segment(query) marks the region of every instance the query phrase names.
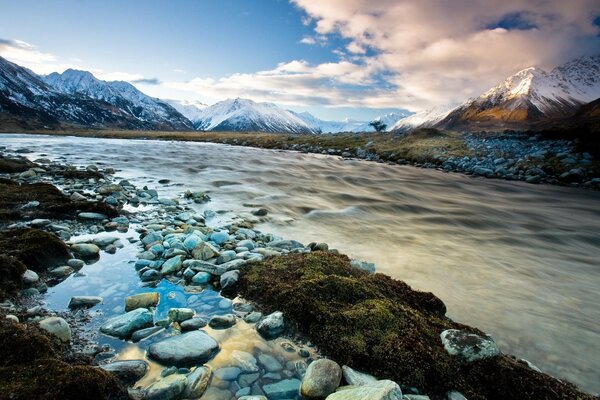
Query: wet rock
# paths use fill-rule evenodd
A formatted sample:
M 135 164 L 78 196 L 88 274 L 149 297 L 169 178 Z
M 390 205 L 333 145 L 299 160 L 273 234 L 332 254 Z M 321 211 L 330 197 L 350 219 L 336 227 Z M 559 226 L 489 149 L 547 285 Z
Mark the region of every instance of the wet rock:
M 214 329 L 225 329 L 230 327 L 236 324 L 236 319 L 235 315 L 231 314 L 225 315 L 219 315 L 213 316 L 210 320 L 208 325 Z
M 214 232 L 210 235 L 210 239 L 214 242 L 219 245 L 221 245 L 229 240 L 230 238 L 229 234 L 225 231 L 220 231 L 218 232 Z
M 223 273 L 220 278 L 220 285 L 222 290 L 226 291 L 234 289 L 237 285 L 239 278 L 239 270 L 234 270 Z
M 198 272 L 191 278 L 191 282 L 195 283 L 196 284 L 204 284 L 210 282 L 212 278 L 212 275 L 208 272 L 204 272 L 200 271 L 202 272 Z
M 82 260 L 78 259 L 70 259 L 67 261 L 67 265 L 76 270 L 78 270 L 82 268 L 85 264 L 86 263 Z
M 219 346 L 217 342 L 204 331 L 198 330 L 171 337 L 155 343 L 150 346 L 148 350 L 149 357 L 163 364 L 168 365 L 183 366 L 203 363 L 211 359 L 219 350 Z
M 260 208 L 256 210 L 251 213 L 255 216 L 266 216 L 268 214 L 268 210 L 264 208 Z
M 71 329 L 68 323 L 63 318 L 59 317 L 48 317 L 39 321 L 40 328 L 46 331 L 57 338 L 62 342 L 70 342 L 72 336 Z
M 467 400 L 467 398 L 461 393 L 457 391 L 454 390 L 452 391 L 447 392 L 446 396 L 447 400 Z
M 246 396 L 242 396 L 237 399 L 239 400 L 268 400 L 265 396 L 259 395 L 248 395 Z
M 340 384 L 342 376 L 342 371 L 339 365 L 334 361 L 326 359 L 320 359 L 310 363 L 303 378 L 300 391 L 302 395 L 309 398 L 324 398 L 334 392 Z
M 90 220 L 103 220 L 108 218 L 107 215 L 99 213 L 93 212 L 82 212 L 78 214 L 79 219 Z
M 75 308 L 89 308 L 94 306 L 102 302 L 104 298 L 97 296 L 73 296 L 70 301 L 68 307 L 72 309 Z
M 231 355 L 232 364 L 238 367 L 245 373 L 254 373 L 259 371 L 256 358 L 250 353 L 238 350 L 234 350 Z
M 72 268 L 68 266 L 62 266 L 50 270 L 49 272 L 52 276 L 60 278 L 66 277 L 67 276 L 74 272 Z
M 211 375 L 211 371 L 209 367 L 197 367 L 194 371 L 188 374 L 186 378 L 186 386 L 182 394 L 182 398 L 186 398 L 193 399 L 200 398 L 205 391 L 208 385 Z
M 377 381 L 377 379 L 371 375 L 357 371 L 353 369 L 348 366 L 344 365 L 342 368 L 342 373 L 345 381 L 350 385 L 361 386 L 373 383 Z
M 132 334 L 131 339 L 134 342 L 138 342 L 146 338 L 151 336 L 160 331 L 164 328 L 160 326 L 155 326 L 151 327 L 142 329 L 136 331 Z
M 143 282 L 145 282 L 157 280 L 161 278 L 161 275 L 159 271 L 155 270 L 146 270 L 148 271 L 144 271 L 140 277 Z
M 145 308 L 154 307 L 158 305 L 159 301 L 159 292 L 147 292 L 145 293 L 140 293 L 135 295 L 129 296 L 125 298 L 125 311 L 128 312 L 135 309 L 140 308 Z
M 152 326 L 153 322 L 153 314 L 148 309 L 142 308 L 138 308 L 127 313 L 110 319 L 101 326 L 100 331 L 105 334 L 123 339 L 129 338 L 135 331 Z
M 264 353 L 258 356 L 258 359 L 260 363 L 264 368 L 267 372 L 277 372 L 282 371 L 283 367 L 279 361 L 274 357 L 268 354 Z
M 374 263 L 371 263 L 353 259 L 352 261 L 351 259 L 350 265 L 355 268 L 361 269 L 371 273 L 374 273 L 376 269 Z
M 191 319 L 194 315 L 195 313 L 193 309 L 189 308 L 171 308 L 168 312 L 168 318 L 170 321 L 177 322 L 182 322 Z
M 451 329 L 442 332 L 440 336 L 445 349 L 451 356 L 456 356 L 460 357 L 466 361 L 470 362 L 481 359 L 491 358 L 500 355 L 500 351 L 494 340 L 490 337 L 481 336 L 461 330 Z
M 174 400 L 179 399 L 181 394 L 185 390 L 187 382 L 186 376 L 181 374 L 174 374 L 163 378 L 150 385 L 145 392 L 144 400 Z
M 279 241 L 275 241 L 268 243 L 268 247 L 269 247 L 281 250 L 288 250 L 290 251 L 296 249 L 301 249 L 305 247 L 303 244 L 294 240 L 277 240 Z
M 35 272 L 31 270 L 27 269 L 23 274 L 22 277 L 23 283 L 27 286 L 36 284 L 39 280 L 39 275 Z
M 255 323 L 259 321 L 262 317 L 262 313 L 254 311 L 250 313 L 243 318 L 246 323 Z
M 241 373 L 241 369 L 237 367 L 226 367 L 222 368 L 216 369 L 213 375 L 216 378 L 223 380 L 232 381 L 237 379 Z
M 155 243 L 159 243 L 162 242 L 163 238 L 159 233 L 153 232 L 151 232 L 142 238 L 142 242 L 145 246 L 149 246 Z
M 392 381 L 386 380 L 381 380 L 364 386 L 354 387 L 338 391 L 330 395 L 325 399 L 330 400 L 367 400 L 365 399 L 374 400 L 402 400 L 403 396 L 399 385 Z
M 188 331 L 198 330 L 207 325 L 207 321 L 203 318 L 198 317 L 196 318 L 192 318 L 187 320 L 180 323 L 180 327 L 183 332 Z
M 236 252 L 232 250 L 228 250 L 223 252 L 217 257 L 216 264 L 223 264 L 230 261 L 235 259 L 236 257 Z
M 147 372 L 149 368 L 149 364 L 143 360 L 127 360 L 125 361 L 117 361 L 100 366 L 100 368 L 113 374 L 122 382 L 126 385 L 132 385 L 144 376 Z
M 71 250 L 74 254 L 83 259 L 88 259 L 97 258 L 99 255 L 100 249 L 97 245 L 93 244 L 85 243 L 75 244 L 71 246 Z
M 182 269 L 183 261 L 183 256 L 176 256 L 172 258 L 171 258 L 164 262 L 161 269 L 161 273 L 163 276 L 175 273 Z
M 277 311 L 267 316 L 256 324 L 256 329 L 261 335 L 267 339 L 273 339 L 279 336 L 284 331 L 285 327 L 283 316 L 282 312 Z
M 203 242 L 199 242 L 191 251 L 192 255 L 195 259 L 202 260 L 208 260 L 215 257 L 219 254 L 218 250 L 214 246 L 209 243 Z
M 298 391 L 300 387 L 301 382 L 297 379 L 286 379 L 275 383 L 269 384 L 262 386 L 264 392 L 269 400 L 280 400 L 293 398 L 297 397 Z

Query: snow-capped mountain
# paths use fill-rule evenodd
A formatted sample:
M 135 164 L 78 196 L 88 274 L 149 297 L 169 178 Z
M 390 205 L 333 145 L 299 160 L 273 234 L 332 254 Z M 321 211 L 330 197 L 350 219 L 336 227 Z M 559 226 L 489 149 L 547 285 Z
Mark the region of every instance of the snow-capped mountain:
M 447 115 L 437 126 L 448 129 L 478 129 L 527 128 L 550 118 L 559 118 L 571 115 L 581 106 L 600 97 L 600 56 L 580 58 L 558 67 L 549 72 L 533 67 L 522 70 L 486 92 L 477 98 L 467 101 Z
M 193 129 L 190 121 L 171 106 L 162 100 L 145 95 L 129 83 L 121 81 L 106 82 L 98 79 L 87 71 L 69 69 L 60 74 L 55 72 L 43 77 L 44 81 L 57 92 L 72 95 L 82 95 L 90 98 L 107 102 L 120 110 L 144 123 L 151 124 L 153 129 L 177 130 Z
M 400 119 L 388 130 L 398 132 L 407 132 L 417 128 L 432 127 L 444 119 L 455 107 L 443 106 L 439 106 L 416 113 Z
M 169 104 L 194 124 L 198 122 L 203 114 L 202 115 L 202 110 L 209 106 L 199 101 L 195 101 L 165 100 L 165 102 Z
M 67 126 L 104 127 L 110 127 L 126 129 L 140 129 L 144 127 L 139 121 L 122 111 L 103 101 L 99 101 L 85 96 L 75 95 L 68 95 L 55 91 L 38 76 L 29 70 L 0 57 L 0 121 L 5 126 L 29 128 L 55 128 Z
M 290 111 L 316 130 L 322 133 L 360 132 L 374 132 L 375 130 L 370 124 L 371 121 L 360 121 L 347 118 L 341 121 L 336 121 L 322 120 L 307 112 L 298 113 Z M 387 127 L 387 132 L 399 120 L 406 117 L 408 113 L 397 112 L 393 113 L 389 113 L 375 118 L 374 120 L 381 120 Z
M 270 103 L 258 103 L 248 99 L 242 99 L 238 98 L 225 100 L 200 110 L 200 116 L 195 124 L 195 128 L 199 130 L 214 131 L 255 131 L 289 133 L 319 133 L 295 114 Z

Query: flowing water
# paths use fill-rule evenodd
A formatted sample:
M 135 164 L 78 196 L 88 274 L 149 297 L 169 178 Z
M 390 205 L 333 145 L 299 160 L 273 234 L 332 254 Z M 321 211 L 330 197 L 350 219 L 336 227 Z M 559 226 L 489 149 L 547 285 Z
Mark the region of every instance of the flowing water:
M 461 322 L 476 326 L 492 335 L 504 351 L 529 360 L 545 371 L 573 382 L 590 391 L 600 391 L 600 220 L 600 192 L 578 189 L 476 178 L 430 170 L 322 156 L 221 145 L 163 141 L 117 140 L 16 135 L 3 135 L 0 144 L 12 149 L 27 148 L 34 151 L 30 159 L 42 154 L 78 165 L 97 164 L 117 168 L 117 175 L 138 184 L 157 185 L 162 196 L 175 195 L 186 189 L 207 191 L 214 200 L 205 207 L 243 215 L 259 207 L 267 207 L 270 215 L 256 228 L 306 243 L 313 241 L 325 242 L 352 257 L 375 263 L 379 271 L 405 281 L 417 289 L 433 292 L 447 304 L 449 316 Z M 156 183 L 160 179 L 171 179 L 171 184 L 161 186 Z M 60 303 L 59 295 L 50 293 L 50 300 Z

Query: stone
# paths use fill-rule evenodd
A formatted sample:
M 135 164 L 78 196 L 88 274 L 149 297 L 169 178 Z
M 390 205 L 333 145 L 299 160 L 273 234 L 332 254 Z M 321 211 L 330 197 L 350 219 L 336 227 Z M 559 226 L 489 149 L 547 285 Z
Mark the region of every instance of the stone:
M 234 250 L 228 250 L 223 252 L 218 256 L 216 260 L 216 264 L 223 264 L 230 261 L 235 259 L 237 254 Z
M 109 372 L 117 377 L 120 381 L 129 386 L 134 384 L 146 374 L 149 368 L 149 364 L 143 360 L 125 360 L 121 361 L 117 361 L 107 364 L 99 366 L 102 369 Z
M 260 208 L 256 210 L 251 213 L 255 216 L 266 216 L 268 214 L 268 210 L 264 208 Z
M 256 246 L 255 242 L 249 239 L 245 239 L 238 242 L 237 245 L 239 247 L 243 247 L 250 251 L 255 249 L 256 247 Z
M 141 280 L 145 282 L 157 280 L 161 278 L 160 272 L 155 270 L 147 270 L 140 276 Z
M 67 261 L 67 265 L 76 270 L 78 270 L 82 268 L 85 264 L 85 263 L 83 260 L 79 259 L 70 259 Z
M 142 239 L 142 243 L 146 246 L 149 246 L 155 243 L 159 243 L 162 242 L 163 238 L 159 233 L 151 231 Z
M 7 314 L 5 317 L 5 319 L 10 320 L 16 323 L 19 323 L 19 318 L 16 316 L 11 314 Z
M 452 391 L 447 392 L 446 396 L 447 400 L 467 400 L 467 398 L 461 393 L 457 391 L 454 390 Z
M 23 273 L 22 278 L 23 282 L 26 286 L 31 285 L 33 285 L 39 281 L 39 275 L 34 271 L 28 269 Z
M 450 329 L 442 332 L 440 337 L 446 351 L 452 356 L 457 356 L 469 362 L 481 359 L 491 358 L 501 355 L 500 350 L 493 339 L 487 335 L 487 337 L 481 336 L 462 330 Z
M 135 295 L 129 296 L 125 298 L 125 311 L 128 312 L 140 308 L 145 308 L 154 307 L 158 305 L 160 296 L 158 292 L 146 292 L 144 293 L 140 293 Z
M 230 327 L 236 324 L 236 319 L 235 315 L 231 314 L 227 314 L 225 315 L 219 315 L 213 316 L 210 320 L 208 324 L 211 328 L 216 329 L 225 329 Z
M 48 317 L 39 321 L 40 328 L 46 331 L 55 337 L 62 342 L 66 343 L 71 341 L 72 336 L 71 329 L 68 323 L 63 318 L 59 317 Z
M 259 371 L 256 358 L 251 354 L 247 352 L 238 350 L 234 350 L 231 354 L 232 365 L 239 367 L 243 373 L 254 373 Z
M 260 375 L 260 373 L 245 373 L 239 376 L 237 383 L 242 387 L 248 387 L 250 386 L 259 379 Z
M 97 245 L 88 243 L 83 243 L 79 244 L 75 244 L 71 246 L 71 251 L 79 257 L 83 259 L 88 259 L 95 258 L 99 256 L 100 249 Z
M 172 374 L 157 381 L 150 385 L 145 391 L 144 400 L 175 400 L 180 398 L 180 396 L 185 389 L 187 384 L 186 376 L 181 374 Z
M 350 385 L 361 386 L 373 383 L 377 381 L 377 379 L 371 375 L 357 371 L 348 366 L 344 365 L 342 368 L 342 373 L 345 381 Z
M 140 308 L 130 311 L 125 314 L 111 318 L 102 325 L 100 329 L 102 333 L 122 339 L 129 338 L 135 331 L 152 326 L 153 324 L 153 314 L 147 308 Z
M 222 274 L 220 278 L 220 285 L 222 290 L 229 290 L 233 289 L 237 286 L 239 278 L 239 270 L 231 270 L 233 271 L 228 271 Z
M 104 298 L 97 296 L 73 296 L 70 301 L 68 307 L 71 308 L 89 308 L 94 306 L 102 302 Z
M 263 353 L 258 356 L 259 363 L 264 367 L 267 372 L 277 372 L 282 371 L 283 367 L 279 361 L 274 357 L 268 354 L 264 353 Z
M 232 381 L 237 379 L 241 373 L 241 369 L 237 367 L 226 367 L 215 370 L 213 376 L 219 379 L 224 380 Z
M 249 396 L 244 396 L 238 397 L 238 400 L 270 400 L 265 397 L 266 396 L 258 395 L 247 395 Z
M 151 327 L 142 329 L 136 331 L 132 334 L 131 339 L 134 342 L 138 342 L 146 338 L 151 336 L 160 331 L 164 328 L 160 326 L 155 326 Z
M 98 193 L 102 195 L 106 195 L 115 193 L 123 191 L 123 187 L 121 185 L 117 184 L 107 184 L 100 186 L 97 190 Z
M 74 201 L 84 201 L 88 199 L 85 196 L 78 192 L 73 192 L 70 197 L 71 200 Z
M 168 312 L 168 317 L 170 321 L 177 322 L 182 322 L 191 319 L 194 315 L 195 313 L 193 309 L 189 308 L 171 308 Z
M 107 216 L 104 214 L 92 212 L 82 212 L 78 214 L 79 219 L 94 220 L 102 220 L 107 219 Z
M 191 399 L 195 399 L 200 398 L 205 391 L 208 386 L 209 381 L 211 376 L 211 368 L 204 366 L 202 367 L 198 367 L 193 371 L 187 375 L 186 380 L 186 386 L 182 394 L 182 398 Z
M 300 248 L 304 248 L 305 246 L 301 243 L 294 240 L 277 240 L 279 241 L 275 241 L 268 243 L 268 247 L 269 247 L 281 250 L 287 250 L 289 251 Z
M 163 276 L 175 273 L 182 269 L 183 261 L 183 256 L 176 256 L 172 258 L 171 258 L 164 262 L 161 269 L 161 273 Z
M 327 396 L 326 400 L 402 400 L 403 396 L 400 388 L 398 384 L 389 380 L 381 380 L 370 384 L 356 387 L 351 387 L 347 389 L 338 391 Z
M 219 350 L 219 344 L 209 335 L 205 331 L 197 330 L 170 337 L 161 341 L 154 343 L 149 347 L 148 352 L 149 357 L 165 365 L 185 366 L 203 363 L 211 359 Z
M 254 311 L 250 313 L 243 318 L 246 323 L 255 323 L 259 321 L 262 317 L 262 313 Z
M 203 260 L 208 260 L 218 256 L 219 250 L 209 243 L 203 242 L 199 242 L 191 251 L 192 255 L 194 259 Z
M 256 324 L 256 329 L 261 335 L 267 339 L 273 339 L 280 335 L 284 331 L 285 327 L 283 316 L 282 312 L 277 311 L 267 316 Z
M 201 271 L 197 273 L 191 278 L 191 282 L 197 284 L 204 284 L 210 282 L 212 278 L 212 276 L 210 273 Z
M 52 275 L 52 276 L 61 278 L 69 275 L 74 272 L 72 268 L 68 266 L 62 266 L 53 269 L 48 272 Z
M 192 318 L 187 320 L 180 323 L 180 327 L 182 331 L 191 331 L 200 329 L 205 326 L 207 325 L 207 323 L 206 319 L 198 317 L 194 318 Z
M 350 264 L 352 267 L 364 270 L 371 273 L 374 273 L 376 269 L 375 264 L 353 259 Z
M 265 394 L 269 400 L 281 400 L 295 398 L 297 397 L 301 382 L 297 379 L 286 379 L 275 383 L 263 385 L 262 388 Z
M 213 232 L 210 236 L 210 240 L 211 240 L 216 243 L 216 244 L 221 245 L 229 240 L 230 238 L 229 234 L 225 231 L 221 231 L 217 232 Z
M 327 359 L 320 359 L 310 363 L 303 378 L 300 391 L 303 396 L 310 398 L 325 398 L 336 390 L 340 384 L 342 376 L 342 371 L 339 365 L 334 361 Z

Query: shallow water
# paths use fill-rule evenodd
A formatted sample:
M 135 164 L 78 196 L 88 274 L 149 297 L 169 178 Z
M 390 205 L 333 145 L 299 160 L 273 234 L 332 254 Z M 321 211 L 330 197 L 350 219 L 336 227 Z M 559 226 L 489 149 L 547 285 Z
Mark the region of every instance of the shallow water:
M 600 193 L 587 190 L 484 179 L 404 166 L 395 166 L 331 157 L 210 144 L 159 141 L 142 141 L 3 135 L 0 144 L 12 149 L 29 148 L 37 153 L 28 155 L 32 159 L 43 153 L 52 158 L 82 165 L 93 163 L 118 168 L 117 175 L 137 183 L 157 186 L 162 196 L 174 195 L 188 188 L 207 191 L 213 199 L 207 208 L 243 213 L 264 205 L 270 211 L 267 220 L 258 229 L 304 242 L 323 241 L 352 257 L 376 263 L 378 270 L 403 280 L 419 289 L 433 292 L 447 304 L 449 317 L 476 326 L 494 336 L 503 350 L 529 360 L 545 371 L 572 381 L 591 391 L 600 391 L 600 307 Z M 171 184 L 160 186 L 155 182 L 164 178 L 171 179 Z

